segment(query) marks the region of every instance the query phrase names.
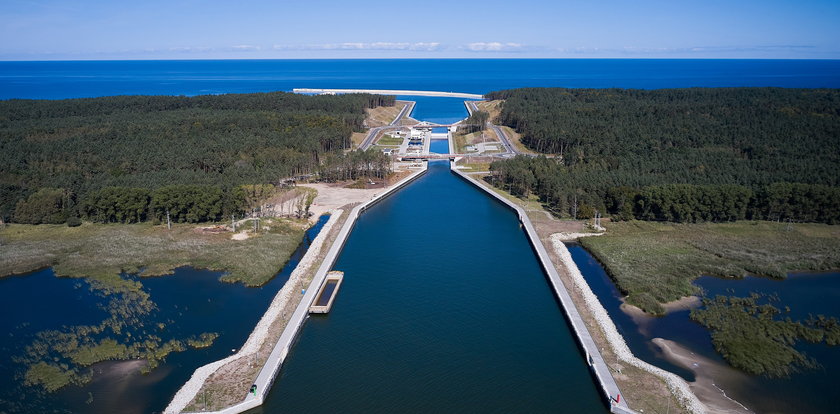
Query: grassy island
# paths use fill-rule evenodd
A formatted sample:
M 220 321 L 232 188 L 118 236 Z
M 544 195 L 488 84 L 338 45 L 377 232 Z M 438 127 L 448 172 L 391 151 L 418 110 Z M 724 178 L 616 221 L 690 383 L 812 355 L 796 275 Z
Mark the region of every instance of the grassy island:
M 630 303 L 652 314 L 663 314 L 662 304 L 685 296 L 700 294 L 699 288 L 691 283 L 695 278 L 705 275 L 740 277 L 751 274 L 783 278 L 790 271 L 840 269 L 840 226 L 808 223 L 792 225 L 770 222 L 704 223 L 663 223 L 631 221 L 627 222 L 608 223 L 606 234 L 598 237 L 581 238 L 580 243 L 600 261 Z

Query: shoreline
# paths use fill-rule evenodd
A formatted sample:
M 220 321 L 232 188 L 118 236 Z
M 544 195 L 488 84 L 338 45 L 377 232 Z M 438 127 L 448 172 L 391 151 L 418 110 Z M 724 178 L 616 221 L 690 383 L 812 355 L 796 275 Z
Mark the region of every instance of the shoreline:
M 650 341 L 658 346 L 667 360 L 692 371 L 695 375 L 695 381 L 688 384 L 695 395 L 701 396 L 707 408 L 709 413 L 717 414 L 732 413 L 753 413 L 750 409 L 739 402 L 726 395 L 725 391 L 718 387 L 714 382 L 715 377 L 728 376 L 740 376 L 746 379 L 746 375 L 737 371 L 733 368 L 723 365 L 696 354 L 683 346 L 673 341 L 660 338 L 654 338 Z
M 574 262 L 570 253 L 563 242 L 562 238 L 551 236 L 553 249 L 560 259 L 561 265 L 565 267 L 577 290 L 583 297 L 586 307 L 604 334 L 606 340 L 619 360 L 623 361 L 654 375 L 662 379 L 674 395 L 691 413 L 707 413 L 707 407 L 692 391 L 688 383 L 677 375 L 654 366 L 636 357 L 628 347 L 623 337 L 618 331 L 616 325 L 609 316 L 606 310 L 592 291 Z
M 694 309 L 700 307 L 702 304 L 702 300 L 698 295 L 683 296 L 682 298 L 661 304 L 664 310 L 663 315 L 654 315 L 646 312 L 640 308 L 627 302 L 625 297 L 620 298 L 621 302 L 620 309 L 626 314 L 630 316 L 635 320 L 660 317 L 676 311 L 681 311 Z
M 477 94 L 454 92 L 426 91 L 408 90 L 352 89 L 336 89 L 314 88 L 294 88 L 292 92 L 303 94 L 347 94 L 362 93 L 386 95 L 411 96 L 449 97 L 471 99 L 484 99 L 483 95 Z
M 328 220 L 314 239 L 287 281 L 275 296 L 262 318 L 260 319 L 242 347 L 238 349 L 236 353 L 223 359 L 209 363 L 196 369 L 191 377 L 175 394 L 165 409 L 163 413 L 178 413 L 183 411 L 197 396 L 204 387 L 207 380 L 220 369 L 230 363 L 235 362 L 255 356 L 268 338 L 270 326 L 282 316 L 282 311 L 292 298 L 292 290 L 313 265 L 331 229 L 340 218 L 342 214 L 342 210 L 334 210 Z

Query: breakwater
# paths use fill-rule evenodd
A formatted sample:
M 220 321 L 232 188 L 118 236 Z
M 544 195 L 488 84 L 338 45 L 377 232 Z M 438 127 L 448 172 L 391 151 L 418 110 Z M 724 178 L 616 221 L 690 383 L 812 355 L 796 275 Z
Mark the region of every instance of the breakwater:
M 477 94 L 453 92 L 426 91 L 410 90 L 391 90 L 369 89 L 330 89 L 294 88 L 293 93 L 312 94 L 344 94 L 361 93 L 387 95 L 410 96 L 448 97 L 470 99 L 483 99 L 483 95 Z

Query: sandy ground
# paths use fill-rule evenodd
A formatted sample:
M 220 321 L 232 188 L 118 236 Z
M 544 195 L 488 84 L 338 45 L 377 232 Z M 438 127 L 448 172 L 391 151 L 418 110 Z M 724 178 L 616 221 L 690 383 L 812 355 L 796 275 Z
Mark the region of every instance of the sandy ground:
M 634 305 L 628 304 L 624 298 L 621 298 L 622 304 L 619 308 L 632 318 L 638 327 L 639 332 L 646 336 L 649 336 L 649 323 L 658 318 L 649 314 Z M 698 307 L 702 304 L 700 298 L 696 296 L 688 296 L 680 299 L 662 304 L 666 314 L 672 312 L 676 311 L 693 309 Z
M 353 203 L 365 202 L 371 199 L 377 194 L 383 192 L 385 188 L 359 189 L 346 188 L 332 184 L 316 183 L 303 185 L 317 190 L 318 194 L 310 208 L 311 215 L 315 220 L 323 214 L 331 210 Z
M 651 340 L 660 348 L 667 359 L 694 372 L 696 380 L 689 384 L 692 391 L 706 406 L 708 413 L 752 413 L 749 409 L 726 395 L 724 391 L 715 385 L 714 378 L 740 376 L 747 380 L 746 375 L 728 366 L 723 365 L 696 354 L 672 341 L 659 338 Z
M 249 238 L 249 234 L 245 231 L 241 231 L 241 232 L 233 234 L 231 237 L 232 240 L 238 240 L 236 241 L 246 240 Z
M 346 188 L 347 183 L 317 183 L 300 185 L 318 190 L 318 194 L 310 207 L 311 216 L 310 221 L 316 221 L 318 217 L 327 212 L 347 205 L 365 202 L 370 200 L 377 195 L 385 191 L 406 176 L 414 171 L 402 170 L 395 170 L 393 175 L 389 179 L 384 182 L 381 180 L 374 180 L 375 184 L 370 185 L 365 189 Z
M 592 233 L 570 232 L 559 232 L 561 233 L 556 233 L 556 237 L 561 240 L 568 241 L 576 240 L 582 237 L 596 236 L 600 236 L 605 233 Z

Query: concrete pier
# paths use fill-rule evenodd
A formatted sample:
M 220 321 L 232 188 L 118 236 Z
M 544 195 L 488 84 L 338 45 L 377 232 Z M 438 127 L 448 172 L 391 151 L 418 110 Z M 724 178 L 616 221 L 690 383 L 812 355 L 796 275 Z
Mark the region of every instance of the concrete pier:
M 623 395 L 619 400 L 620 390 L 582 318 L 564 285 L 525 210 L 454 167 L 454 162 L 450 162 L 451 171 L 469 183 L 482 190 L 516 212 L 526 234 L 549 281 L 555 295 L 560 302 L 567 320 L 572 328 L 578 343 L 583 351 L 586 362 L 601 391 L 604 398 L 609 404 L 612 413 L 635 413 L 628 407 Z

